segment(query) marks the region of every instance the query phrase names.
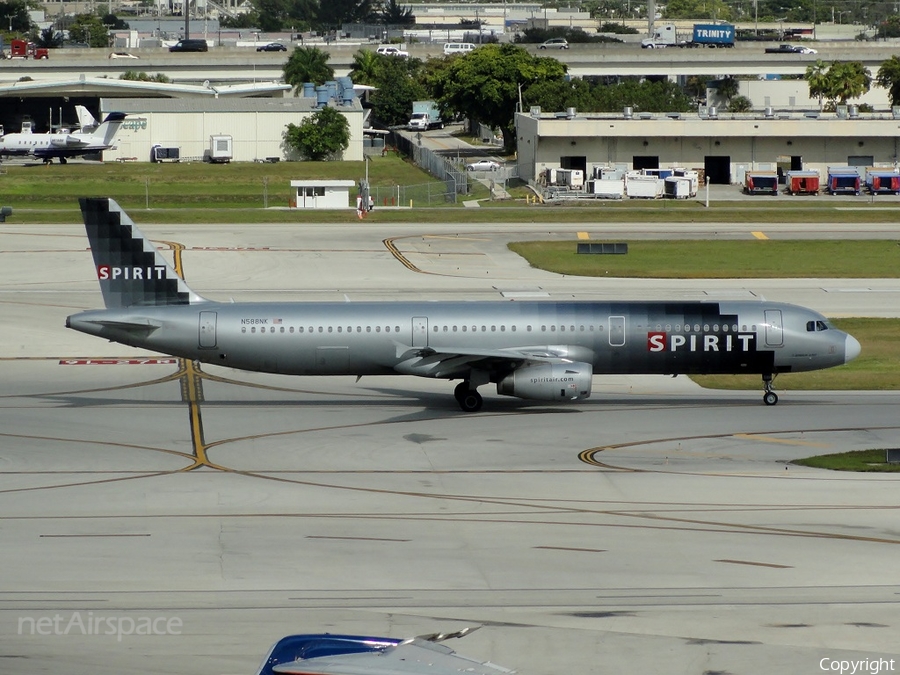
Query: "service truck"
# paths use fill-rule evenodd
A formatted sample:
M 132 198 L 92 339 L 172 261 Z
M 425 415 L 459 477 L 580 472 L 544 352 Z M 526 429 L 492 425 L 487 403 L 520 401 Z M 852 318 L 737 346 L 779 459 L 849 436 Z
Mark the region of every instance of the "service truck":
M 413 101 L 412 114 L 407 126 L 409 130 L 426 131 L 432 129 L 442 129 L 444 125 L 440 115 L 440 111 L 434 101 L 430 100 L 426 101 Z
M 645 48 L 686 47 L 724 47 L 729 48 L 734 46 L 735 38 L 735 27 L 731 24 L 694 24 L 690 41 L 678 40 L 675 24 L 665 24 L 656 28 L 653 35 L 649 38 L 642 40 L 641 46 Z

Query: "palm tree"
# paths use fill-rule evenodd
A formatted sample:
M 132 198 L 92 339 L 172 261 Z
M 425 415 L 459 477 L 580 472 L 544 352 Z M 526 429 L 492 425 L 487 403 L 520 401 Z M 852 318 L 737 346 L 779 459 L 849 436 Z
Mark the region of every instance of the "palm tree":
M 876 75 L 876 82 L 878 86 L 888 89 L 892 106 L 900 105 L 900 59 L 896 55 L 883 62 Z
M 749 112 L 753 109 L 752 102 L 747 96 L 738 95 L 729 100 L 727 108 L 728 112 Z
M 304 83 L 311 82 L 320 85 L 334 77 L 334 69 L 327 63 L 330 57 L 329 53 L 315 47 L 297 47 L 286 62 L 283 68 L 285 82 L 293 86 L 295 91 L 299 91 Z
M 64 41 L 63 33 L 59 31 L 54 31 L 53 27 L 48 27 L 40 31 L 35 40 L 37 47 L 54 48 L 61 47 Z
M 375 85 L 379 74 L 381 61 L 385 58 L 393 58 L 380 55 L 375 52 L 370 50 L 360 49 L 354 54 L 352 67 L 349 74 L 354 83 L 369 85 Z
M 846 104 L 849 99 L 858 98 L 869 91 L 872 79 L 869 70 L 860 61 L 846 62 L 834 63 L 827 74 L 833 83 L 831 87 L 833 98 L 842 104 Z
M 829 91 L 828 69 L 823 61 L 820 59 L 814 64 L 807 67 L 804 77 L 808 83 L 810 97 L 817 98 L 819 103 L 819 109 L 823 109 L 823 99 L 828 97 Z
M 718 81 L 715 85 L 718 97 L 721 97 L 725 102 L 727 106 L 731 101 L 739 92 L 739 83 L 736 78 L 729 76 Z

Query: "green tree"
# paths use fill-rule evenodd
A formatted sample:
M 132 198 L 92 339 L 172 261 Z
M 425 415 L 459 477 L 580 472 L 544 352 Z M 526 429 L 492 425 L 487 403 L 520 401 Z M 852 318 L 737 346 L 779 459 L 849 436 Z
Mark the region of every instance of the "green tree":
M 892 106 L 900 105 L 900 57 L 894 55 L 888 60 L 882 63 L 876 75 L 875 81 L 878 86 L 888 90 Z
M 323 161 L 337 156 L 349 146 L 350 133 L 349 124 L 345 116 L 332 107 L 324 107 L 300 123 L 300 125 L 288 124 L 284 134 L 285 145 L 296 151 L 306 159 L 313 161 Z
M 860 61 L 849 61 L 847 62 L 834 62 L 829 70 L 828 75 L 832 83 L 831 88 L 833 99 L 841 104 L 846 104 L 848 100 L 862 96 L 870 90 L 872 78 L 869 70 Z
M 54 31 L 53 27 L 49 27 L 40 31 L 40 32 L 35 39 L 35 43 L 38 47 L 51 48 L 56 48 L 61 47 L 64 41 L 63 34 L 59 31 Z
M 687 78 L 685 82 L 685 93 L 697 102 L 704 101 L 707 95 L 707 82 L 716 79 L 711 76 L 699 75 L 694 75 Z
M 375 16 L 373 9 L 373 0 L 319 0 L 318 10 L 316 14 L 318 25 L 322 28 L 337 28 L 346 23 L 360 23 L 373 20 Z
M 402 5 L 396 0 L 387 0 L 387 2 L 382 3 L 380 8 L 379 17 L 381 22 L 387 25 L 392 25 L 407 26 L 415 24 L 416 18 L 411 7 Z
M 733 98 L 739 94 L 739 82 L 736 78 L 728 76 L 718 81 L 715 85 L 719 96 L 725 99 L 727 105 Z
M 372 84 L 378 88 L 371 97 L 374 116 L 383 124 L 392 126 L 406 123 L 410 117 L 413 101 L 427 99 L 428 94 L 421 80 L 422 62 L 417 59 L 409 59 L 378 55 L 375 71 L 375 77 Z
M 163 73 L 158 73 L 155 75 L 149 75 L 145 72 L 141 71 L 141 72 L 130 70 L 128 70 L 118 78 L 122 80 L 150 82 L 168 83 L 172 80 Z
M 5 31 L 11 27 L 11 33 L 16 34 L 21 34 L 28 33 L 32 27 L 32 23 L 28 11 L 29 8 L 26 2 L 19 0 L 11 0 L 7 2 L 0 2 L 0 25 Z
M 92 47 L 107 48 L 109 44 L 108 29 L 97 15 L 91 14 L 78 14 L 68 28 L 71 40 L 77 42 L 85 43 Z
M 728 102 L 727 108 L 728 112 L 736 113 L 745 112 L 749 112 L 753 109 L 752 102 L 748 97 L 741 95 L 737 95 Z
M 253 0 L 253 4 L 259 24 L 259 28 L 266 32 L 275 32 L 281 30 L 282 26 L 288 22 L 291 12 L 291 4 L 290 0 Z
M 285 82 L 293 86 L 295 91 L 299 91 L 304 83 L 311 82 L 320 85 L 334 77 L 334 69 L 327 63 L 330 57 L 329 53 L 315 47 L 296 47 L 283 68 Z
M 245 29 L 257 27 L 261 24 L 258 12 L 255 9 L 250 11 L 232 16 L 220 16 L 220 26 L 224 28 Z
M 877 36 L 881 38 L 891 38 L 900 37 L 900 15 L 894 15 L 888 17 L 878 25 L 877 32 Z
M 382 61 L 386 57 L 371 50 L 361 49 L 354 54 L 352 67 L 349 75 L 354 83 L 375 86 Z
M 818 100 L 820 111 L 823 107 L 823 99 L 827 97 L 829 84 L 827 75 L 828 69 L 827 65 L 820 59 L 808 66 L 805 73 L 805 78 L 808 82 L 809 96 Z
M 506 150 L 510 152 L 515 149 L 514 115 L 519 98 L 519 90 L 545 80 L 563 79 L 567 67 L 555 58 L 532 56 L 523 48 L 510 44 L 497 45 L 491 44 L 483 46 L 464 56 L 447 60 L 443 67 L 433 72 L 428 84 L 444 109 L 463 114 L 470 119 L 501 130 Z
M 828 101 L 828 108 L 833 109 L 836 104 L 846 104 L 849 99 L 857 98 L 870 90 L 872 80 L 871 75 L 867 68 L 859 61 L 847 62 L 834 61 L 826 71 L 823 63 L 818 61 L 807 68 L 806 77 L 809 84 L 809 96 L 819 98 L 820 104 L 823 98 Z
M 719 20 L 727 21 L 732 19 L 732 9 L 722 0 L 668 0 L 663 13 L 663 18 L 669 20 L 674 19 Z
M 125 30 L 129 29 L 129 24 L 112 13 L 108 13 L 101 18 L 101 22 L 110 29 L 115 30 Z

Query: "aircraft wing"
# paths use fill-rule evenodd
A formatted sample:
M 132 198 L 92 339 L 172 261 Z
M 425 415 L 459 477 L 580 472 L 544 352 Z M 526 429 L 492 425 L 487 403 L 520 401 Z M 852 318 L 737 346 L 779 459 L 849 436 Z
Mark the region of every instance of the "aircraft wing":
M 554 347 L 542 346 L 530 348 L 500 349 L 442 348 L 438 349 L 426 348 L 404 352 L 409 357 L 394 367 L 398 372 L 438 378 L 462 377 L 472 369 L 491 371 L 510 372 L 528 363 L 556 363 L 569 358 L 568 350 L 564 347 Z
M 452 649 L 423 638 L 414 638 L 395 645 L 356 653 L 342 653 L 305 658 L 270 666 L 270 673 L 282 675 L 461 675 L 511 675 L 514 671 L 489 662 L 482 662 L 459 655 Z

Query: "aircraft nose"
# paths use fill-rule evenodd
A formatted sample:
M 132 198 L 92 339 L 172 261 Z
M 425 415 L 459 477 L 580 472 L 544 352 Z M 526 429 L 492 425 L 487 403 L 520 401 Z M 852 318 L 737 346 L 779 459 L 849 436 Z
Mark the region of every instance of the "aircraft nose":
M 845 339 L 845 364 L 858 357 L 861 352 L 861 346 L 858 340 L 852 336 L 848 334 Z

